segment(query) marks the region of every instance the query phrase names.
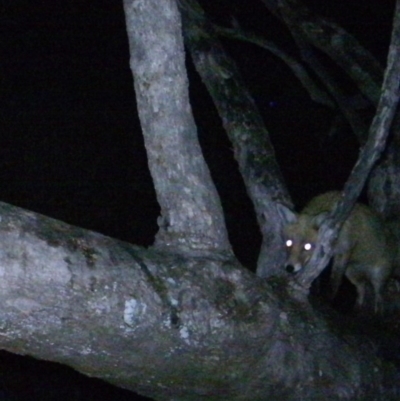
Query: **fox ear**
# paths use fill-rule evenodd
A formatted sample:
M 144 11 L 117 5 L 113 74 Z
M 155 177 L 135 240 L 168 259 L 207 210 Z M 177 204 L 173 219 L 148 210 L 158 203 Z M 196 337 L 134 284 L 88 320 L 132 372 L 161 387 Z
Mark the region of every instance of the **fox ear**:
M 290 209 L 284 205 L 279 203 L 276 206 L 279 215 L 283 221 L 287 224 L 292 224 L 298 221 L 298 215 Z
M 313 216 L 312 222 L 313 226 L 317 229 L 319 229 L 324 220 L 326 220 L 327 217 L 329 213 L 327 212 L 323 212 L 321 213 L 320 213 L 314 217 Z

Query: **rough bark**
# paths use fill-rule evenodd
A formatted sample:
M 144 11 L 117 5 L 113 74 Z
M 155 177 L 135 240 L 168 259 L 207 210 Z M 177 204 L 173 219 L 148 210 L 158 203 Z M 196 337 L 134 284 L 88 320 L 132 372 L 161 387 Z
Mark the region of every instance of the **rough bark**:
M 263 237 L 263 242 L 258 263 L 258 275 L 265 277 L 272 275 L 282 275 L 281 267 L 285 256 L 281 241 L 282 222 L 276 210 L 276 202 L 291 205 L 288 193 L 283 180 L 267 130 L 253 100 L 241 78 L 233 60 L 227 55 L 219 41 L 213 27 L 208 21 L 203 11 L 195 0 L 182 0 L 179 5 L 182 12 L 185 41 L 196 68 L 213 99 L 233 147 L 235 157 L 249 196 L 253 203 L 258 221 Z
M 331 325 L 337 326 L 338 322 L 328 324 L 309 307 L 290 300 L 282 284 L 275 283 L 274 288 L 236 264 L 203 258 L 192 258 L 140 248 L 48 218 L 1 203 L 0 245 L 1 305 L 0 347 L 11 352 L 28 355 L 69 365 L 89 376 L 94 376 L 158 400 L 244 400 L 355 399 L 378 394 L 383 390 L 385 370 L 373 356 L 369 347 L 346 336 L 346 341 L 331 333 Z
M 224 222 L 222 210 L 217 193 L 202 155 L 190 106 L 188 92 L 188 84 L 184 61 L 184 52 L 180 16 L 174 0 L 166 0 L 161 3 L 157 0 L 124 0 L 124 6 L 131 57 L 130 63 L 133 74 L 138 108 L 150 169 L 162 215 L 159 219 L 159 230 L 156 240 L 157 246 L 184 252 L 212 252 L 216 251 L 231 254 L 231 250 Z

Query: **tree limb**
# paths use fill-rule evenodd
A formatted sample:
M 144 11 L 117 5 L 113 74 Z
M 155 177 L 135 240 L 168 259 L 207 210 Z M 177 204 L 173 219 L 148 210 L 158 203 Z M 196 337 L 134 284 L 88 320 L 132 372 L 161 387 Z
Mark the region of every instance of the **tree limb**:
M 289 29 L 300 51 L 303 60 L 316 75 L 325 86 L 331 96 L 335 101 L 341 113 L 344 115 L 360 143 L 364 143 L 366 139 L 368 130 L 366 123 L 362 119 L 357 106 L 348 100 L 349 97 L 341 87 L 334 75 L 324 65 L 317 56 L 315 50 L 309 43 L 303 31 L 298 25 L 298 16 L 295 15 L 289 7 L 281 7 L 281 13 L 282 17 Z
M 289 196 L 282 177 L 268 133 L 254 102 L 244 84 L 232 59 L 227 55 L 219 41 L 213 27 L 208 21 L 203 11 L 195 0 L 181 0 L 179 4 L 182 13 L 185 42 L 189 49 L 196 68 L 213 99 L 234 150 L 234 155 L 237 162 L 249 196 L 254 205 L 258 222 L 264 239 L 259 261 L 258 274 L 262 276 L 283 274 L 281 268 L 284 258 L 284 253 L 280 236 L 282 223 L 277 216 L 275 205 L 275 200 L 290 205 Z
M 162 215 L 159 219 L 159 231 L 156 238 L 156 246 L 193 253 L 220 252 L 232 255 L 224 222 L 220 201 L 201 152 L 194 120 L 191 112 L 188 93 L 188 84 L 185 66 L 180 16 L 174 0 L 159 1 L 155 0 L 142 1 L 124 0 L 124 4 L 131 57 L 130 63 L 133 74 L 138 108 L 150 169 Z
M 316 102 L 331 108 L 336 108 L 330 97 L 324 90 L 319 87 L 309 74 L 306 69 L 301 63 L 277 46 L 274 42 L 265 39 L 254 33 L 244 31 L 237 27 L 231 29 L 213 25 L 217 33 L 227 38 L 239 40 L 254 44 L 270 52 L 284 62 L 300 82 L 309 94 L 311 99 Z
M 351 78 L 356 84 L 361 92 L 370 100 L 372 104 L 377 105 L 379 98 L 383 72 L 382 68 L 373 56 L 359 44 L 355 38 L 336 24 L 311 12 L 307 7 L 302 4 L 297 0 L 262 0 L 267 8 L 278 17 L 281 18 L 281 12 L 291 15 L 291 19 L 295 20 L 296 25 L 301 31 L 308 42 L 325 53 L 341 67 Z
M 140 248 L 33 213 L 0 202 L 0 272 L 1 278 L 0 347 L 11 352 L 66 364 L 87 375 L 99 378 L 158 400 L 191 400 L 196 399 L 265 401 L 266 393 L 271 398 L 295 401 L 325 394 L 329 400 L 349 399 L 356 394 L 377 394 L 383 375 L 370 349 L 357 349 L 360 342 L 349 345 L 331 333 L 331 328 L 310 308 L 292 302 L 284 291 L 273 290 L 268 283 L 234 263 L 204 258 L 192 258 Z

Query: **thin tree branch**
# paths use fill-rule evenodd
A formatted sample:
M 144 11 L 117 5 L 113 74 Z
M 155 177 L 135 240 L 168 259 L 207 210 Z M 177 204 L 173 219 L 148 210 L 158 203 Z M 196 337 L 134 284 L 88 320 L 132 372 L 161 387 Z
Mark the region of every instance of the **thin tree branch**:
M 335 108 L 335 106 L 328 94 L 318 86 L 301 63 L 277 46 L 274 42 L 265 39 L 254 33 L 246 32 L 239 28 L 230 29 L 214 25 L 216 32 L 221 35 L 231 39 L 235 39 L 254 44 L 270 52 L 283 61 L 296 77 L 307 91 L 313 101 L 331 108 Z
M 374 165 L 384 150 L 389 132 L 398 104 L 400 92 L 400 0 L 397 0 L 390 47 L 388 57 L 387 67 L 385 72 L 381 95 L 376 113 L 370 128 L 368 139 L 361 151 L 357 162 L 353 169 L 351 174 L 345 185 L 342 198 L 325 223 L 321 226 L 318 244 L 308 267 L 297 275 L 296 280 L 307 293 L 312 282 L 324 269 L 332 255 L 332 245 L 342 225 L 350 213 Z
M 279 18 L 282 18 L 281 13 L 290 14 L 292 19 L 296 21 L 296 25 L 301 31 L 308 42 L 325 53 L 341 67 L 352 79 L 356 84 L 361 92 L 375 105 L 378 103 L 382 78 L 382 68 L 373 56 L 366 50 L 362 47 L 356 39 L 342 28 L 325 18 L 318 16 L 297 0 L 262 0 L 268 9 Z
M 368 132 L 368 128 L 360 115 L 357 106 L 348 101 L 348 97 L 341 88 L 339 82 L 328 69 L 320 61 L 316 54 L 315 49 L 311 46 L 302 29 L 298 27 L 298 20 L 288 7 L 281 7 L 281 13 L 282 17 L 289 29 L 300 51 L 301 56 L 304 61 L 309 67 L 316 74 L 326 87 L 329 93 L 335 101 L 340 111 L 344 115 L 361 144 L 365 142 Z

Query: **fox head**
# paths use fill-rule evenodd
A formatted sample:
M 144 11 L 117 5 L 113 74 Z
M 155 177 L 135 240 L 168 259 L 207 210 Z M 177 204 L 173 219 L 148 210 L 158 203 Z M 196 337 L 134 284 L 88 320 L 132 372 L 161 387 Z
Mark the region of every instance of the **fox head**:
M 297 214 L 284 206 L 280 206 L 280 213 L 286 224 L 284 228 L 284 241 L 287 253 L 287 257 L 285 265 L 286 271 L 290 273 L 296 273 L 303 269 L 310 259 L 313 254 L 318 236 L 318 230 L 327 213 L 322 213 L 315 216 L 304 214 Z

